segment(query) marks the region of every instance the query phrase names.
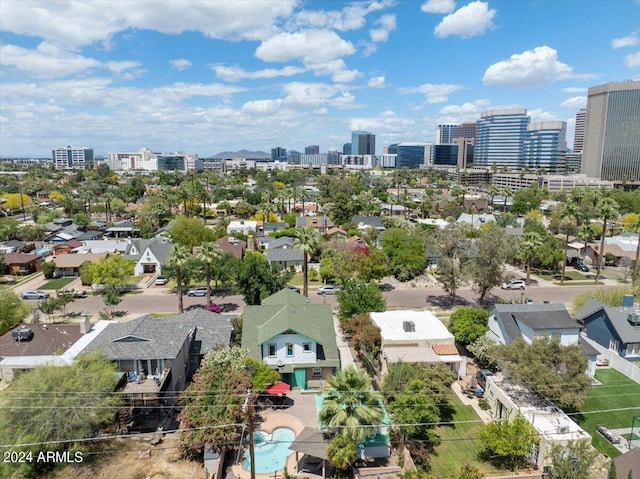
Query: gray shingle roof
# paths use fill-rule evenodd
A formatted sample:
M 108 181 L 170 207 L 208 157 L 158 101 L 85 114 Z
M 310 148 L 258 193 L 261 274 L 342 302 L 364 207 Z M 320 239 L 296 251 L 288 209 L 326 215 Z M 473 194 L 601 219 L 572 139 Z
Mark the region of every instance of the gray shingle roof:
M 640 342 L 640 328 L 633 326 L 628 320 L 629 314 L 637 309 L 630 307 L 617 307 L 611 306 L 591 298 L 590 298 L 576 314 L 576 318 L 587 325 L 590 317 L 598 311 L 603 310 L 612 326 L 620 338 L 625 343 L 633 343 Z
M 224 346 L 229 344 L 232 328 L 229 318 L 221 315 L 200 309 L 196 309 L 179 315 L 156 318 L 149 316 L 145 316 L 128 322 L 111 324 L 92 341 L 86 351 L 104 350 L 108 356 L 115 360 L 142 359 L 174 359 L 180 351 L 190 332 L 195 329 L 195 334 L 191 349 L 192 353 L 204 354 L 215 346 Z
M 132 240 L 124 255 L 124 259 L 130 259 L 136 261 L 138 261 L 148 247 L 150 250 L 158 260 L 160 264 L 164 264 L 169 256 L 170 252 L 174 245 L 168 238 L 153 238 L 151 239 L 138 239 Z M 134 246 L 137 251 L 137 254 L 132 254 L 131 251 Z
M 579 327 L 579 325 L 572 320 L 563 304 L 495 304 L 492 310 L 500 327 L 507 344 L 522 336 L 521 332 L 516 322 L 516 317 L 533 329 L 546 329 Z
M 269 262 L 278 261 L 304 261 L 304 254 L 302 250 L 295 248 L 280 248 L 274 249 L 270 248 L 266 250 L 265 255 Z

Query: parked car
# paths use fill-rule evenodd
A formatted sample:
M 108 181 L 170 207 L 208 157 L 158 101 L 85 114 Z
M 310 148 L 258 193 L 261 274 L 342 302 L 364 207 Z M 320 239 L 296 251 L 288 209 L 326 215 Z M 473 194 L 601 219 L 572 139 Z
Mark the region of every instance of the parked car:
M 518 289 L 522 290 L 525 289 L 525 281 L 523 280 L 513 280 L 511 281 L 502 283 L 501 288 L 510 290 L 514 289 Z
M 21 297 L 23 300 L 38 299 L 45 299 L 49 298 L 50 294 L 48 292 L 39 290 L 33 290 L 31 291 L 26 291 L 21 293 Z
M 586 264 L 582 263 L 576 263 L 575 265 L 574 263 L 574 268 L 582 272 L 589 272 L 590 270 L 590 269 Z
M 169 279 L 162 276 L 158 276 L 155 280 L 155 285 L 159 285 L 159 286 L 168 284 Z
M 333 285 L 325 285 L 323 286 L 322 286 L 317 289 L 317 293 L 321 295 L 334 295 L 341 290 L 341 289 Z
M 196 288 L 189 289 L 187 292 L 187 296 L 193 297 L 194 296 L 202 297 L 206 296 L 207 292 L 207 287 L 194 287 Z
M 297 293 L 300 293 L 301 291 L 299 287 L 292 285 L 291 285 L 286 286 L 293 291 Z
M 479 386 L 484 390 L 486 390 L 486 381 L 487 377 L 494 376 L 494 374 L 491 370 L 482 369 L 476 372 L 476 379 Z

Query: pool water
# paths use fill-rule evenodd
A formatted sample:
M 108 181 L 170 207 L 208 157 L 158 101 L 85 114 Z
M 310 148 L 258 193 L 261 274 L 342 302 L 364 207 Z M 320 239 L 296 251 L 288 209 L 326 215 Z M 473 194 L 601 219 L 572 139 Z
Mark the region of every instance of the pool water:
M 287 457 L 293 452 L 288 448 L 295 439 L 295 434 L 290 428 L 275 428 L 272 434 L 267 433 L 264 431 L 257 431 L 253 432 L 254 440 L 255 466 L 255 472 L 258 474 L 270 473 L 275 471 L 284 469 Z M 245 470 L 250 470 L 249 448 L 248 446 L 245 454 L 246 459 L 244 465 Z

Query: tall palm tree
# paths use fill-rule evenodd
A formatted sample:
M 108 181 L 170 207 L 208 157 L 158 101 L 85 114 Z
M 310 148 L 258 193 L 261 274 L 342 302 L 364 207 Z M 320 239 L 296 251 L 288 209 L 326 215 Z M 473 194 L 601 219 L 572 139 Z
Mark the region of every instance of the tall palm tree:
M 597 282 L 599 279 L 602 267 L 604 264 L 604 258 L 605 254 L 604 250 L 607 222 L 611 219 L 617 216 L 619 207 L 617 203 L 613 199 L 606 196 L 603 196 L 597 205 L 596 210 L 599 217 L 602 218 L 603 225 L 600 248 L 595 281 Z
M 487 191 L 490 197 L 491 212 L 492 211 L 494 210 L 494 200 L 495 196 L 499 194 L 500 192 L 499 188 L 493 183 L 492 182 Z
M 182 203 L 183 209 L 183 214 L 188 217 L 188 210 L 187 206 L 192 199 L 192 193 L 188 187 L 183 183 L 178 187 L 177 192 L 177 197 L 180 203 Z
M 532 267 L 532 263 L 536 249 L 543 244 L 543 239 L 539 232 L 534 231 L 530 231 L 523 234 L 523 235 L 519 242 L 521 252 L 526 264 L 526 285 L 530 285 L 530 276 Z
M 372 390 L 369 377 L 365 371 L 358 371 L 351 365 L 349 368 L 339 371 L 328 379 L 331 388 L 325 397 L 319 415 L 319 421 L 321 426 L 328 429 L 335 435 L 342 435 L 350 439 L 357 445 L 376 433 L 376 427 L 366 427 L 379 425 L 384 417 L 381 394 Z
M 206 188 L 199 192 L 198 196 L 198 200 L 202 203 L 203 211 L 203 221 L 206 226 L 207 212 L 207 204 L 214 202 L 214 197 L 213 192 Z
M 112 219 L 111 210 L 111 203 L 115 197 L 113 193 L 109 192 L 106 193 L 102 195 L 102 199 L 104 203 L 105 211 L 105 219 L 108 224 L 110 224 Z
M 565 237 L 562 266 L 561 277 L 561 284 L 563 284 L 565 276 L 569 236 L 575 226 L 573 221 L 577 221 L 579 217 L 579 211 L 577 207 L 574 203 L 565 203 L 560 211 L 560 216 L 561 224 L 564 228 L 565 232 Z
M 177 288 L 179 312 L 184 313 L 183 301 L 182 280 L 182 268 L 190 258 L 191 255 L 189 250 L 185 247 L 180 245 L 175 245 L 171 251 L 168 258 L 168 263 L 175 267 L 176 275 Z
M 503 212 L 506 211 L 507 205 L 507 200 L 513 195 L 513 191 L 510 187 L 505 187 L 502 191 L 502 193 L 504 197 L 503 208 Z
M 211 273 L 211 267 L 213 262 L 222 257 L 222 251 L 219 246 L 219 245 L 213 242 L 203 242 L 197 257 L 206 264 L 206 282 L 207 286 L 206 299 L 206 304 L 210 305 Z
M 302 249 L 304 254 L 303 265 L 303 292 L 304 296 L 308 297 L 308 264 L 310 257 L 318 251 L 320 247 L 321 239 L 319 232 L 315 228 L 309 227 L 304 227 L 299 229 L 296 233 L 297 236 L 294 242 L 295 245 Z

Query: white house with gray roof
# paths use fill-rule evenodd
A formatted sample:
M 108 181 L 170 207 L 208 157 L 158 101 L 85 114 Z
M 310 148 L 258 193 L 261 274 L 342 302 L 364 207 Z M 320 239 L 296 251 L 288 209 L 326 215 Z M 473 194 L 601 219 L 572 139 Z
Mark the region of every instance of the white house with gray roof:
M 165 237 L 158 237 L 150 239 L 139 239 L 131 240 L 124 254 L 124 259 L 129 259 L 135 261 L 134 275 L 153 274 L 162 274 L 162 267 L 166 262 L 174 245 L 171 240 Z

